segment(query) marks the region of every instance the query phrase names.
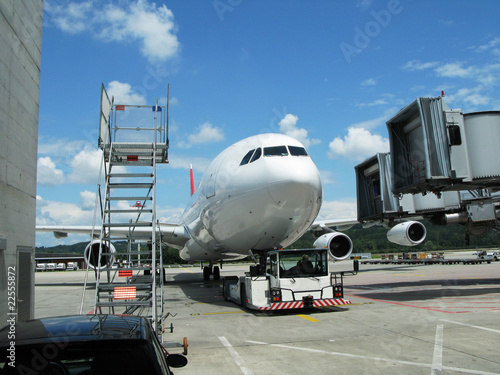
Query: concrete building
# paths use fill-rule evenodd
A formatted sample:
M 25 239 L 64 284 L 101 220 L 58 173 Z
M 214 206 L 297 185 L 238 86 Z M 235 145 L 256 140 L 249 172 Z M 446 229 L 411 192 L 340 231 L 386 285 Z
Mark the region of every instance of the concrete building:
M 37 149 L 42 32 L 43 0 L 0 0 L 0 7 L 0 327 L 6 325 L 9 318 L 16 314 L 17 320 L 25 320 L 34 317 L 34 259 L 35 237 L 36 193 Z

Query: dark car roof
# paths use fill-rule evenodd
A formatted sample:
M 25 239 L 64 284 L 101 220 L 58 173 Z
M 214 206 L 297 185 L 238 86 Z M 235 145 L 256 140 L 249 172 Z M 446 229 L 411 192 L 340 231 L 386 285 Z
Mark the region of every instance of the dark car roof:
M 131 316 L 103 315 L 72 315 L 70 316 L 64 316 L 36 319 L 23 322 L 17 322 L 13 331 L 9 324 L 0 331 L 0 347 L 8 346 L 11 340 L 9 338 L 9 332 L 15 332 L 15 337 L 16 345 L 43 343 L 48 342 L 52 343 L 61 341 L 68 342 L 103 340 L 151 340 L 152 331 L 145 317 Z

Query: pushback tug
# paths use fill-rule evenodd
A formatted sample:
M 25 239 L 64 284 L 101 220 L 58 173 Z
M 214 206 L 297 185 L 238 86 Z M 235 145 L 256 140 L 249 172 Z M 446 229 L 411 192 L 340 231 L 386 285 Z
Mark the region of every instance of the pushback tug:
M 341 306 L 350 304 L 351 301 L 344 299 L 343 286 L 343 276 L 356 274 L 359 268 L 357 259 L 354 263 L 354 270 L 350 272 L 329 272 L 328 249 L 299 249 L 295 250 L 274 250 L 260 256 L 260 260 L 258 264 L 250 267 L 250 272 L 246 272 L 244 276 L 239 277 L 235 276 L 224 277 L 222 281 L 222 293 L 224 298 L 239 304 L 244 307 L 257 310 L 283 310 L 314 307 Z

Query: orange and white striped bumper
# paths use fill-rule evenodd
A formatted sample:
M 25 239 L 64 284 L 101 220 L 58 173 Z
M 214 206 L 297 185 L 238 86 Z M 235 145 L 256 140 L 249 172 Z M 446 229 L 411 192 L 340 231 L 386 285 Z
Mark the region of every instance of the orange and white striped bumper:
M 273 303 L 269 306 L 259 307 L 259 310 L 266 311 L 277 310 L 296 309 L 304 307 L 304 301 L 293 301 L 291 302 L 283 302 Z M 313 300 L 313 306 L 317 307 L 338 306 L 351 304 L 350 300 L 340 298 L 335 299 L 331 299 Z

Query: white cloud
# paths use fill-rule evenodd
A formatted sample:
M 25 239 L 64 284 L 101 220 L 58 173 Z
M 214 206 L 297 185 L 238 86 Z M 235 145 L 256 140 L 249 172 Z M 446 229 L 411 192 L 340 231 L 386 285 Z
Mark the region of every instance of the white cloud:
M 498 49 L 494 48 L 500 44 L 500 37 L 496 37 L 492 39 L 492 40 L 485 44 L 481 45 L 478 47 L 476 49 L 477 52 L 482 52 L 491 51 L 496 54 L 497 52 L 498 54 Z
M 321 221 L 329 220 L 348 219 L 353 219 L 357 218 L 357 205 L 355 199 L 345 199 L 347 200 L 335 201 L 323 201 L 323 203 L 318 216 L 316 220 Z
M 95 204 L 96 194 L 97 193 L 86 190 L 80 192 L 80 206 L 85 210 L 92 210 L 95 208 Z
M 137 105 L 146 105 L 146 98 L 138 93 L 134 92 L 130 84 L 117 81 L 111 81 L 108 85 L 107 91 L 109 98 L 114 97 L 114 103 L 120 104 Z
M 349 128 L 357 128 L 372 129 L 379 126 L 385 125 L 386 121 L 394 115 L 400 109 L 396 107 L 392 107 L 384 110 L 384 114 L 379 117 L 372 119 L 352 124 Z M 366 104 L 359 104 L 356 106 L 364 106 L 377 105 L 373 102 Z M 380 99 L 383 101 L 385 99 Z
M 37 183 L 41 185 L 48 186 L 53 186 L 62 184 L 65 180 L 63 171 L 57 168 L 56 165 L 49 156 L 45 157 L 38 158 L 37 169 Z
M 103 162 L 101 150 L 84 141 L 69 141 L 65 139 L 54 139 L 47 143 L 40 144 L 39 154 L 50 155 L 38 158 L 37 173 L 37 183 L 43 186 L 51 186 L 60 185 L 65 183 L 76 184 L 97 184 L 99 171 Z M 113 170 L 116 172 L 126 172 L 126 168 L 121 166 L 115 166 Z
M 319 170 L 320 173 L 322 184 L 325 185 L 331 184 L 335 182 L 332 171 L 328 170 Z
M 494 37 L 488 42 L 477 47 L 470 47 L 470 49 L 480 54 L 485 53 L 489 53 L 494 57 L 491 59 L 485 59 L 481 56 L 483 60 L 477 64 L 471 64 L 465 61 L 457 61 L 445 63 L 441 62 L 422 62 L 415 60 L 408 62 L 403 68 L 411 71 L 428 69 L 432 69 L 436 76 L 451 80 L 442 82 L 438 91 L 445 90 L 447 97 L 447 102 L 452 103 L 466 111 L 471 111 L 491 108 L 490 106 L 495 103 L 493 96 L 500 80 L 500 64 L 497 59 L 500 55 L 500 37 Z
M 170 224 L 175 223 L 179 223 L 181 218 L 184 211 L 184 209 L 182 208 L 169 207 L 165 208 L 163 207 L 159 207 L 156 212 L 159 218 L 159 222 L 162 223 L 168 223 Z
M 450 63 L 440 66 L 435 69 L 436 73 L 440 76 L 447 77 L 453 77 L 451 78 L 458 77 L 463 78 L 467 77 L 472 78 L 475 74 L 475 69 L 471 67 L 465 68 L 463 67 L 463 63 L 459 62 Z
M 439 65 L 439 63 L 437 62 L 421 62 L 418 60 L 412 60 L 407 63 L 403 68 L 404 69 L 412 71 L 421 70 L 432 68 L 433 68 Z
M 47 201 L 42 199 L 37 201 L 37 225 L 84 225 L 92 222 L 93 210 L 85 210 L 76 204 L 63 202 Z
M 297 125 L 298 120 L 298 116 L 291 114 L 287 114 L 280 120 L 279 124 L 280 132 L 291 137 L 296 139 L 299 141 L 307 148 L 312 144 L 317 144 L 321 141 L 317 139 L 310 139 L 308 136 L 308 131 L 303 128 L 299 128 Z
M 169 155 L 169 168 L 178 169 L 185 169 L 187 172 L 192 164 L 193 170 L 200 173 L 204 172 L 210 163 L 211 163 L 212 159 L 199 157 L 179 155 L 179 154 L 174 152 Z M 186 182 L 189 177 L 186 173 Z
M 116 5 L 112 4 L 106 6 L 102 15 L 101 19 L 103 23 L 107 21 L 110 23 L 101 29 L 99 36 L 105 40 L 121 41 L 126 40 L 140 40 L 142 44 L 141 51 L 150 61 L 163 61 L 176 55 L 179 49 L 180 45 L 175 34 L 177 30 L 174 20 L 173 12 L 164 5 L 157 8 L 155 3 L 150 4 L 140 0 L 135 3 L 130 4 L 128 9 L 123 9 Z
M 366 80 L 361 83 L 362 86 L 373 86 L 377 84 L 377 80 L 373 78 L 370 78 Z
M 40 135 L 38 145 L 38 154 L 43 155 L 49 155 L 55 158 L 66 158 L 70 157 L 75 154 L 75 150 L 79 150 L 83 148 L 86 144 L 90 144 L 90 140 L 88 141 L 80 140 L 76 141 L 72 141 L 64 138 L 55 138 L 45 139 L 47 138 Z M 93 144 L 97 143 L 92 139 Z
M 368 103 L 360 103 L 354 104 L 358 107 L 375 106 L 385 105 L 390 104 L 384 99 L 377 99 L 373 101 Z
M 491 101 L 491 97 L 485 95 L 481 93 L 481 87 L 477 87 L 472 89 L 468 89 L 464 88 L 453 91 L 452 90 L 452 94 L 447 96 L 447 97 L 450 102 L 457 103 L 467 104 L 471 107 L 474 108 L 488 105 Z
M 196 128 L 196 132 L 188 136 L 188 142 L 182 142 L 182 141 L 177 144 L 178 147 L 189 148 L 196 144 L 200 144 L 217 142 L 221 141 L 225 139 L 224 133 L 222 129 L 218 127 L 214 126 L 209 122 L 204 123 Z
M 70 163 L 72 171 L 67 180 L 72 183 L 97 184 L 97 182 L 99 171 L 102 161 L 102 151 L 99 149 L 93 149 L 86 147 L 73 157 Z
M 359 161 L 363 160 L 380 152 L 389 152 L 389 140 L 377 134 L 372 134 L 367 130 L 363 128 L 358 128 L 352 127 L 348 129 L 348 133 L 344 138 L 336 137 L 329 145 L 329 150 L 328 154 L 330 158 L 343 157 Z
M 92 9 L 93 5 L 92 1 L 88 1 L 80 3 L 70 3 L 65 6 L 55 4 L 51 1 L 46 0 L 44 3 L 44 11 L 47 15 L 44 15 L 44 23 L 46 23 L 48 18 L 54 25 L 63 31 L 72 34 L 79 33 L 89 29 L 90 24 L 89 19 L 92 19 Z
M 143 0 L 138 0 L 134 2 L 121 2 L 117 4 L 110 3 L 103 5 L 99 2 L 88 1 L 81 3 L 72 2 L 62 5 L 55 5 L 52 1 L 46 0 L 44 4 L 45 15 L 44 20 L 48 26 L 52 24 L 63 31 L 72 34 L 90 32 L 93 36 L 105 41 L 126 42 L 139 41 L 141 53 L 151 62 L 161 62 L 176 56 L 181 47 L 176 35 L 177 29 L 172 11 L 164 5 L 158 6 Z

